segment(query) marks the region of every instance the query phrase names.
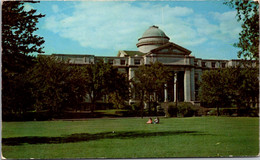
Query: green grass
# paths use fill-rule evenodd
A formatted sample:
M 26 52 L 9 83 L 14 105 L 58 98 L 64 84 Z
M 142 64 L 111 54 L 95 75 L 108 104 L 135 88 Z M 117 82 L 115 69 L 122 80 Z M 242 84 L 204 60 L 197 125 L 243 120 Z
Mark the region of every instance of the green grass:
M 81 121 L 70 121 L 16 122 L 3 122 L 2 135 L 2 145 L 3 156 L 7 158 L 99 158 L 103 157 L 110 158 L 140 158 L 144 157 L 148 158 L 155 157 L 205 157 L 254 156 L 258 155 L 259 147 L 259 119 L 246 117 L 194 117 L 190 118 L 161 118 L 161 123 L 157 125 L 155 124 L 146 124 L 147 119 L 136 118 L 92 119 Z

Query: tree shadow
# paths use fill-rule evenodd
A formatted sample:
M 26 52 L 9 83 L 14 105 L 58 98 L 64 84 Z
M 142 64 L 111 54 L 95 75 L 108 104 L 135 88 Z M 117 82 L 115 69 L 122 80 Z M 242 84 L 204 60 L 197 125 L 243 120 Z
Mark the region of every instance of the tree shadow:
M 190 134 L 188 135 L 198 136 L 209 135 L 207 134 L 196 131 L 183 131 L 179 130 L 181 131 L 172 131 L 158 132 L 138 131 L 133 131 L 125 132 L 127 131 L 111 132 L 103 132 L 94 134 L 84 133 L 72 134 L 67 136 L 59 137 L 41 137 L 37 136 L 19 137 L 6 138 L 2 138 L 2 141 L 3 145 L 12 145 L 33 144 L 54 144 L 67 143 L 71 143 L 89 141 L 105 139 L 126 139 L 143 138 L 159 136 L 183 135 Z

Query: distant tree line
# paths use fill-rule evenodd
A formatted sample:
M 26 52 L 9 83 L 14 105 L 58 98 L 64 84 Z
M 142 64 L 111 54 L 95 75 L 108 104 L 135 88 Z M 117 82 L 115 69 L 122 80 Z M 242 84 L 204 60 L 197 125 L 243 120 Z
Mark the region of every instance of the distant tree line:
M 13 80 L 5 80 L 5 84 L 4 88 L 14 89 L 14 94 L 9 94 L 9 92 L 4 89 L 3 102 L 3 114 L 14 114 L 22 116 L 28 111 L 41 112 L 43 111 L 48 112 L 49 117 L 57 117 L 69 108 L 76 111 L 80 109 L 88 94 L 90 101 L 90 109 L 92 113 L 94 112 L 97 100 L 106 95 L 111 96 L 117 95 L 118 99 L 114 99 L 113 103 L 119 105 L 124 105 L 129 98 L 129 93 L 128 80 L 126 75 L 119 72 L 115 67 L 101 61 L 95 64 L 87 65 L 72 65 L 67 62 L 57 60 L 57 58 L 53 56 L 39 56 L 34 59 L 34 65 L 18 78 Z
M 228 67 L 230 68 L 212 70 L 204 71 L 202 75 L 202 79 L 200 83 L 199 94 L 200 101 L 205 105 L 211 107 L 217 107 L 217 115 L 220 115 L 220 108 L 224 108 L 237 107 L 237 115 L 250 115 L 253 110 L 257 115 L 259 108 L 258 104 L 259 102 L 259 66 L 257 65 L 253 67 L 250 63 L 250 60 L 245 64 L 241 63 L 241 65 L 234 67 Z
M 85 66 L 71 65 L 67 62 L 58 60 L 52 56 L 41 56 L 35 57 L 30 55 L 34 53 L 43 53 L 43 46 L 44 38 L 34 34 L 37 29 L 36 25 L 40 19 L 46 15 L 36 14 L 35 8 L 25 12 L 24 7 L 24 3 L 39 3 L 32 1 L 25 2 L 23 1 L 4 1 L 2 7 L 2 58 L 2 108 L 3 118 L 7 117 L 11 114 L 21 118 L 28 112 L 37 112 L 46 111 L 51 117 L 55 117 L 64 111 L 68 106 L 78 110 L 88 94 L 91 102 L 91 111 L 94 112 L 97 100 L 104 95 L 108 95 L 113 103 L 117 106 L 124 104 L 129 98 L 129 89 L 127 77 L 121 73 L 116 68 L 102 62 Z
M 129 84 L 127 76 L 121 73 L 114 67 L 106 63 L 102 62 L 85 66 L 75 65 L 71 65 L 65 61 L 60 61 L 52 56 L 42 56 L 34 57 L 29 55 L 33 53 L 43 53 L 44 38 L 34 34 L 37 29 L 36 25 L 41 17 L 45 16 L 41 14 L 36 14 L 36 10 L 32 9 L 28 11 L 24 11 L 24 3 L 38 3 L 34 1 L 25 2 L 21 1 L 4 1 L 2 5 L 2 107 L 3 119 L 11 114 L 22 117 L 29 112 L 37 112 L 46 111 L 52 117 L 58 116 L 61 113 L 68 107 L 78 110 L 88 94 L 91 106 L 90 107 L 91 112 L 95 111 L 97 102 L 100 97 L 106 95 L 109 102 L 113 103 L 116 108 L 122 108 L 130 97 L 129 92 L 132 88 L 141 101 L 138 108 L 142 117 L 144 110 L 144 103 L 148 104 L 148 111 L 150 116 L 153 105 L 155 113 L 159 94 L 163 92 L 164 85 L 169 79 L 171 74 L 167 68 L 158 62 L 154 63 L 149 66 L 139 66 L 134 77 Z M 259 89 L 258 65 L 255 67 L 244 67 L 228 68 L 220 70 L 214 70 L 203 72 L 199 95 L 201 101 L 211 106 L 215 106 L 218 110 L 222 107 L 236 106 L 238 110 L 245 107 L 247 112 L 258 103 Z M 239 41 L 235 46 L 242 48 L 238 55 L 253 59 L 258 59 L 259 30 L 258 11 L 258 2 L 249 1 L 244 3 L 231 0 L 229 4 L 237 9 L 238 13 L 238 20 L 243 22 L 242 30 Z

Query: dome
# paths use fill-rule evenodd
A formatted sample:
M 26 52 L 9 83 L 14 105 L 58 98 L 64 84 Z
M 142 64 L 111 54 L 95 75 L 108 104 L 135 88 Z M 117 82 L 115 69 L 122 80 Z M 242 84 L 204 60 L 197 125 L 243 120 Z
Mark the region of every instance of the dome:
M 152 25 L 154 26 L 149 27 L 144 33 L 141 38 L 138 39 L 138 43 L 136 44 L 140 52 L 144 53 L 148 53 L 149 52 L 153 49 L 157 48 L 162 45 L 168 43 L 170 38 L 157 26 L 156 26 Z
M 140 39 L 142 38 L 155 37 L 163 37 L 168 38 L 162 30 L 158 28 L 160 27 L 156 26 L 152 25 L 154 26 L 148 27 L 150 28 L 146 30 Z

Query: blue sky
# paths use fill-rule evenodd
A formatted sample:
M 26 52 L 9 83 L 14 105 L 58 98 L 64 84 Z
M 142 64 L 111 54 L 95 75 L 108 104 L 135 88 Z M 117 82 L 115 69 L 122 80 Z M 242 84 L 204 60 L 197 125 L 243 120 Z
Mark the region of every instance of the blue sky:
M 238 42 L 238 35 L 241 29 L 240 25 L 236 20 L 236 11 L 223 4 L 223 1 L 107 1 L 41 1 L 40 3 L 34 4 L 26 4 L 25 9 L 35 8 L 38 12 L 47 15 L 41 19 L 38 25 L 39 29 L 36 33 L 45 38 L 44 50 L 46 54 L 58 53 L 63 54 L 89 54 L 99 56 L 116 56 L 119 50 L 138 50 L 136 46 L 138 40 L 149 26 L 156 25 L 170 37 L 170 41 L 182 46 L 192 51 L 192 55 L 198 58 L 211 59 L 236 59 L 238 49 L 233 47 L 233 43 Z

